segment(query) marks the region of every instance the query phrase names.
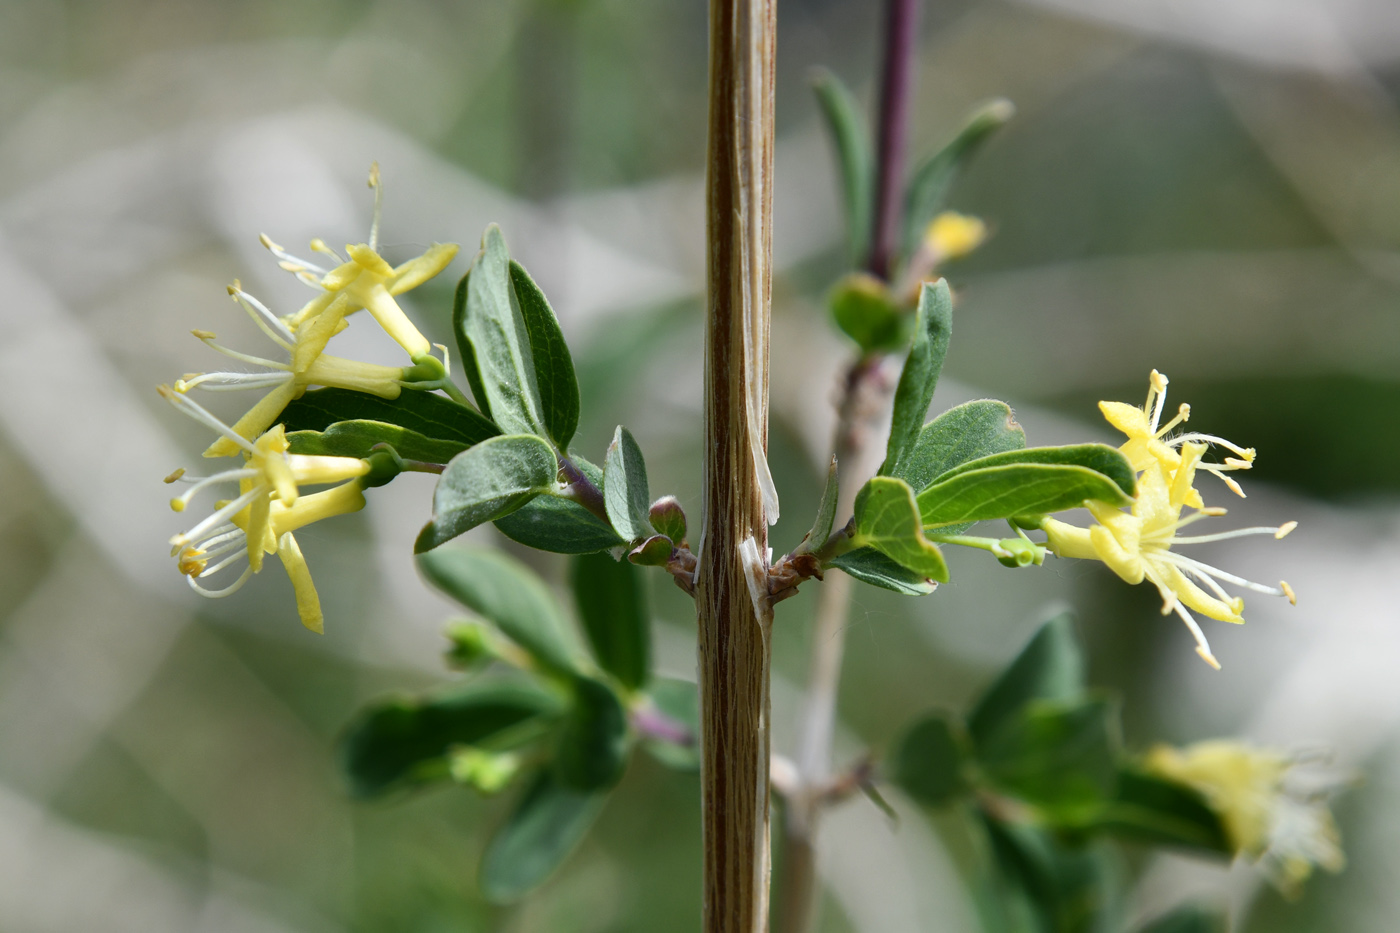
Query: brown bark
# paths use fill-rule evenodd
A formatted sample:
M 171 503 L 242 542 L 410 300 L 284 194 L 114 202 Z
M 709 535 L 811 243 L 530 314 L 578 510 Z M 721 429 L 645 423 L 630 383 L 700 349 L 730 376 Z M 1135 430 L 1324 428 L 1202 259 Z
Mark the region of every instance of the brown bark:
M 704 929 L 709 933 L 756 933 L 767 929 L 769 865 L 769 639 L 772 613 L 764 599 L 753 599 L 752 576 L 766 572 L 767 525 L 759 476 L 766 476 L 767 380 L 771 237 L 771 192 L 775 0 L 712 0 L 710 10 L 710 97 L 707 190 L 708 281 L 705 377 L 705 446 L 704 515 L 696 589 L 699 629 L 699 675 L 702 711 L 702 795 L 704 842 Z

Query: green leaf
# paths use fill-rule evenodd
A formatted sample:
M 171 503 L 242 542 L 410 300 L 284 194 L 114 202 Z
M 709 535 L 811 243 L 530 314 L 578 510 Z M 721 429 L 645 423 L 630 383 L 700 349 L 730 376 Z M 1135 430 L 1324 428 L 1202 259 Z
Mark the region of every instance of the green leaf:
M 631 562 L 614 560 L 607 552 L 576 557 L 572 563 L 571 582 L 582 625 L 599 665 L 630 690 L 638 689 L 647 681 L 650 669 L 650 615 L 641 573 Z
M 649 687 L 650 708 L 643 707 L 643 713 L 659 714 L 677 734 L 669 741 L 651 735 L 643 740 L 644 747 L 662 763 L 676 770 L 697 771 L 700 765 L 700 729 L 698 684 L 692 682 L 668 678 L 656 678 Z
M 627 715 L 618 697 L 608 685 L 588 677 L 576 677 L 573 682 L 574 695 L 559 735 L 555 764 L 561 783 L 580 790 L 596 790 L 613 785 L 620 777 L 626 761 L 627 747 Z
M 572 358 L 554 313 L 542 291 L 519 262 L 511 261 L 509 267 L 510 278 L 529 339 L 539 392 L 542 418 L 550 436 L 560 450 L 566 450 L 576 430 L 580 412 L 579 389 Z
M 577 654 L 561 608 L 541 579 L 523 564 L 496 549 L 453 547 L 439 549 L 419 556 L 418 565 L 425 578 L 436 587 L 497 627 L 549 671 L 571 674 L 577 671 Z
M 510 515 L 496 521 L 496 527 L 511 539 L 536 549 L 567 554 L 591 553 L 625 544 L 610 525 L 576 502 L 556 496 L 538 496 Z M 580 456 L 570 454 L 570 458 L 585 476 L 600 490 L 603 486 L 603 471 Z
M 991 916 L 1000 920 L 999 928 L 1026 933 L 1116 933 L 1121 927 L 1121 891 L 1124 872 L 1117 854 L 1106 845 L 1077 846 L 1061 843 L 1052 835 L 1032 825 L 1004 822 L 982 812 L 981 817 L 990 844 L 992 887 L 990 902 L 982 905 Z
M 932 593 L 937 586 L 936 582 L 902 566 L 872 547 L 863 547 L 844 553 L 830 562 L 832 566 L 838 567 L 856 579 L 866 583 L 906 595 L 920 596 Z
M 917 722 L 904 736 L 894 754 L 891 778 L 910 796 L 924 804 L 939 806 L 948 804 L 969 789 L 962 771 L 964 755 L 961 742 L 948 718 L 933 714 Z
M 631 433 L 619 424 L 606 456 L 603 480 L 603 490 L 607 515 L 618 534 L 628 542 L 650 536 L 653 532 L 649 520 L 649 494 L 646 470 L 642 453 Z
M 1016 449 L 988 455 L 957 465 L 938 478 L 939 482 L 970 471 L 1006 465 L 1034 464 L 1079 466 L 1106 476 L 1118 486 L 1119 494 L 1103 501 L 1126 503 L 1122 499 L 1136 495 L 1136 474 L 1126 457 L 1116 448 L 1102 444 L 1072 445 Z
M 824 69 L 818 69 L 813 76 L 813 87 L 835 147 L 840 170 L 849 244 L 853 259 L 858 262 L 867 249 L 870 231 L 874 181 L 869 133 L 852 94 L 836 75 Z
M 1120 769 L 1115 794 L 1091 820 L 1091 828 L 1122 838 L 1147 844 L 1172 846 L 1228 856 L 1234 853 L 1220 818 L 1195 789 L 1131 768 Z
M 923 283 L 916 312 L 912 344 L 895 391 L 890 434 L 886 458 L 879 472 L 883 475 L 894 474 L 916 443 L 935 390 L 947 350 L 951 332 L 952 300 L 946 280 L 940 279 L 934 283 Z
M 415 544 L 415 553 L 428 551 L 484 522 L 496 520 L 516 510 L 541 493 L 552 492 L 556 486 L 557 460 L 547 441 L 528 435 L 507 435 L 487 440 L 454 457 L 444 469 L 434 492 L 432 520 L 421 531 Z
M 840 330 L 853 339 L 864 353 L 894 352 L 907 342 L 910 316 L 891 296 L 884 282 L 866 273 L 858 272 L 844 277 L 831 291 L 828 301 L 834 319 Z
M 971 460 L 1025 447 L 1025 433 L 1015 421 L 1011 409 L 1003 402 L 992 400 L 976 400 L 951 408 L 923 426 L 913 447 L 907 456 L 890 474 L 904 480 L 915 490 L 922 490 L 948 471 Z
M 1185 904 L 1178 907 L 1140 927 L 1136 933 L 1226 933 L 1228 926 L 1227 918 L 1222 912 L 1197 904 Z
M 920 493 L 917 500 L 925 527 L 960 525 L 986 520 L 1038 515 L 1079 507 L 1090 498 L 1124 506 L 1132 501 L 1111 478 L 1084 466 L 1029 463 L 997 466 L 954 473 L 951 478 L 941 479 Z
M 855 504 L 856 527 L 853 542 L 855 548 L 872 547 L 903 567 L 925 579 L 948 582 L 948 570 L 939 549 L 925 538 L 922 531 L 920 514 L 912 489 L 902 480 L 892 477 L 878 476 L 871 479 L 858 493 Z
M 976 744 L 981 745 L 989 740 L 1027 705 L 1036 700 L 1068 700 L 1081 695 L 1085 688 L 1084 664 L 1081 646 L 1074 630 L 1073 617 L 1068 613 L 1062 613 L 1043 624 L 1014 660 L 980 698 L 967 719 L 969 732 Z
M 339 388 L 324 388 L 310 391 L 288 405 L 279 419 L 287 432 L 324 431 L 333 424 L 350 421 L 371 421 L 397 425 L 430 439 L 460 444 L 465 449 L 502 432 L 489 420 L 466 406 L 430 392 L 405 389 L 396 400 L 388 400 L 372 395 Z
M 355 795 L 365 797 L 381 794 L 397 786 L 448 777 L 447 755 L 455 746 L 478 746 L 516 734 L 533 723 L 553 719 L 563 712 L 563 705 L 557 697 L 531 686 L 510 683 L 474 686 L 426 698 L 390 698 L 373 703 L 359 714 L 339 743 L 339 760 Z
M 481 251 L 476 258 L 467 281 L 465 309 L 461 324 L 461 331 L 470 349 L 484 397 L 484 403 L 495 422 L 507 433 L 550 436 L 542 412 L 542 404 L 530 336 L 511 283 L 509 254 L 499 227 L 492 223 L 486 230 Z
M 988 777 L 1002 789 L 1041 808 L 1053 818 L 1076 821 L 1093 812 L 1115 792 L 1120 745 L 1117 704 L 1102 698 L 1076 698 L 1065 700 L 1036 700 L 1029 704 L 977 747 L 978 759 Z
M 399 426 L 378 421 L 354 420 L 332 424 L 323 432 L 304 430 L 287 434 L 290 454 L 350 457 L 363 459 L 369 456 L 374 446 L 383 442 L 391 445 L 401 457 L 434 463 L 445 463 L 468 447 L 460 442 L 436 440 Z
M 474 398 L 481 411 L 486 417 L 490 418 L 489 400 L 486 394 L 481 375 L 470 340 L 467 335 L 465 324 L 471 269 L 459 281 L 454 295 L 453 318 L 453 330 L 458 350 L 459 362 Z
M 985 104 L 972 115 L 960 133 L 941 150 L 922 164 L 914 174 L 906 191 L 902 250 L 905 257 L 912 255 L 917 248 L 928 225 L 943 207 L 949 189 L 959 170 L 989 136 L 1014 115 L 1014 108 L 1009 101 L 998 99 Z
M 812 526 L 793 553 L 798 555 L 814 552 L 824 544 L 832 533 L 839 495 L 838 478 L 838 466 L 834 455 L 829 465 L 827 476 L 818 510 Z
M 541 883 L 563 862 L 582 840 L 597 818 L 607 798 L 605 793 L 583 791 L 563 785 L 551 769 L 545 768 L 539 772 L 489 844 L 483 858 L 479 879 L 483 895 L 494 903 L 508 903 L 517 900 Z

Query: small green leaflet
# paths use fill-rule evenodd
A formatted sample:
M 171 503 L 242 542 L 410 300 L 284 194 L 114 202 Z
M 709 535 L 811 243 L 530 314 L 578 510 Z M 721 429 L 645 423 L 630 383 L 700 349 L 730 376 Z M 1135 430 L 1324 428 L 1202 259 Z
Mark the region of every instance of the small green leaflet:
M 488 744 L 535 721 L 555 719 L 563 710 L 563 703 L 554 695 L 523 683 L 497 683 L 471 686 L 423 698 L 391 698 L 374 703 L 361 712 L 339 745 L 340 764 L 356 796 L 374 796 L 404 784 L 448 777 L 447 754 L 455 746 Z
M 919 494 L 918 503 L 926 529 L 989 520 L 1046 514 L 1078 507 L 1088 500 L 1098 500 L 1117 505 L 1127 505 L 1131 500 L 1114 481 L 1100 473 L 1081 466 L 1049 464 L 1010 464 L 955 473 L 951 478 L 938 481 Z
M 578 790 L 563 785 L 552 768 L 546 767 L 537 773 L 509 816 L 488 845 L 480 870 L 480 886 L 485 897 L 494 903 L 509 903 L 517 900 L 548 878 L 578 845 L 596 820 L 607 798 L 605 793 Z
M 1115 793 L 1092 818 L 1089 827 L 1129 840 L 1147 844 L 1179 846 L 1215 854 L 1230 856 L 1234 851 L 1220 818 L 1195 789 L 1128 767 L 1120 770 Z
M 829 465 L 827 476 L 817 514 L 811 528 L 795 550 L 796 554 L 812 553 L 821 547 L 831 535 L 839 496 L 838 479 L 838 465 L 834 456 Z
M 835 147 L 840 170 L 845 207 L 848 241 L 853 262 L 859 262 L 867 249 L 870 232 L 873 178 L 869 133 L 851 92 L 835 74 L 819 68 L 813 76 L 813 87 Z
M 434 493 L 432 518 L 420 533 L 415 544 L 415 553 L 428 551 L 480 524 L 508 515 L 541 493 L 553 492 L 557 484 L 557 460 L 548 443 L 533 435 L 506 435 L 485 441 L 453 458 L 442 473 Z
M 1122 498 L 1136 495 L 1136 474 L 1128 460 L 1118 449 L 1102 444 L 1073 445 L 1016 449 L 986 456 L 957 465 L 938 477 L 939 482 L 972 470 L 1014 464 L 1043 464 L 1080 466 L 1108 477 L 1119 487 L 1122 495 L 1104 500 L 1124 504 Z
M 548 434 L 560 450 L 566 450 L 576 430 L 580 412 L 579 389 L 572 358 L 555 315 L 542 291 L 521 264 L 512 260 L 509 267 L 510 278 L 514 294 L 528 334 L 540 397 L 541 412 Z
M 932 593 L 938 584 L 902 566 L 871 546 L 845 552 L 830 562 L 832 566 L 838 567 L 853 577 L 866 583 L 906 595 L 920 596 Z
M 880 475 L 893 475 L 915 445 L 938 382 L 951 334 L 952 300 L 946 280 L 940 279 L 934 283 L 925 283 L 922 287 L 916 313 L 913 341 L 895 391 L 890 436 L 885 460 L 879 471 Z
M 1024 707 L 988 739 L 978 744 L 977 757 L 984 771 L 997 786 L 1061 819 L 1081 819 L 1095 812 L 1114 792 L 1121 742 L 1118 733 L 1118 711 L 1116 703 L 1092 695 L 1063 700 L 1035 700 Z
M 466 298 L 461 331 L 472 353 L 478 380 L 485 396 L 478 400 L 489 410 L 494 421 L 507 433 L 550 436 L 542 413 L 542 405 L 530 337 L 511 283 L 509 253 L 499 227 L 493 224 L 484 233 L 482 249 L 471 268 L 466 284 Z
M 614 439 L 608 449 L 604 467 L 603 490 L 607 515 L 619 535 L 629 542 L 650 536 L 653 532 L 649 520 L 649 494 L 646 470 L 641 450 L 628 430 L 619 425 L 615 431 Z
M 405 389 L 396 400 L 388 400 L 372 395 L 339 388 L 325 388 L 309 391 L 289 404 L 279 418 L 288 433 L 307 431 L 324 431 L 333 424 L 349 421 L 372 421 L 397 425 L 429 439 L 455 443 L 468 447 L 502 433 L 491 421 L 467 407 L 430 392 Z
M 1073 615 L 1062 613 L 1044 623 L 1011 663 L 980 698 L 968 717 L 969 733 L 978 744 L 987 742 L 1028 704 L 1037 700 L 1067 700 L 1082 694 L 1085 688 L 1085 667 L 1082 649 L 1075 631 Z
M 436 587 L 494 625 L 527 652 L 547 670 L 568 675 L 576 673 L 578 652 L 560 606 L 539 577 L 521 563 L 498 550 L 454 546 L 435 550 L 419 556 L 418 565 L 425 578 Z
M 867 273 L 852 273 L 837 283 L 828 296 L 828 302 L 834 319 L 840 330 L 853 339 L 864 353 L 893 352 L 901 348 L 907 341 L 911 316 L 893 300 L 883 282 Z
M 920 514 L 912 489 L 903 481 L 893 477 L 877 476 L 868 482 L 857 495 L 855 506 L 856 527 L 853 548 L 871 547 L 921 578 L 947 582 L 948 570 L 939 549 L 925 538 L 922 532 Z
M 1011 409 L 1004 402 L 992 400 L 975 400 L 953 407 L 923 426 L 912 449 L 890 474 L 904 480 L 916 491 L 924 489 L 948 471 L 972 460 L 1025 447 L 1025 433 L 1015 421 Z
M 394 424 L 367 420 L 354 420 L 334 423 L 322 431 L 301 430 L 288 434 L 289 451 L 294 454 L 367 458 L 377 444 L 389 444 L 403 458 L 433 463 L 446 463 L 468 446 L 456 441 L 437 440 Z

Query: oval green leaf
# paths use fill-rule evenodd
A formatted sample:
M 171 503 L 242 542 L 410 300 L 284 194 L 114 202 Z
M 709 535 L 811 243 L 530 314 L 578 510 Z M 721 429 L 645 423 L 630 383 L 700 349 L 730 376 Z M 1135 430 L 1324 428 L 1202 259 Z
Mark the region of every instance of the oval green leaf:
M 619 424 L 615 431 L 614 439 L 608 449 L 604 467 L 603 488 L 606 512 L 614 528 L 621 537 L 629 542 L 650 536 L 653 532 L 649 519 L 649 504 L 650 500 L 646 470 L 642 452 L 630 432 Z
M 628 689 L 636 690 L 648 680 L 651 661 L 650 615 L 641 571 L 630 562 L 614 560 L 607 552 L 577 556 L 572 563 L 571 580 L 580 619 L 597 663 Z
M 855 504 L 856 527 L 853 542 L 855 548 L 872 547 L 920 578 L 948 582 L 948 569 L 939 549 L 923 536 L 919 509 L 912 489 L 903 480 L 886 476 L 877 476 L 869 481 L 858 493 Z
M 988 455 L 956 465 L 938 478 L 939 482 L 969 471 L 1013 464 L 1039 464 L 1079 466 L 1107 476 L 1120 488 L 1121 496 L 1104 501 L 1121 502 L 1123 498 L 1136 495 L 1136 474 L 1128 460 L 1119 449 L 1103 444 L 1070 445 L 1016 449 Z
M 1098 500 L 1116 504 L 1128 504 L 1131 500 L 1112 479 L 1094 470 L 1078 466 L 1030 463 L 1014 464 L 957 472 L 950 478 L 940 480 L 920 493 L 917 500 L 925 527 L 953 526 L 979 521 L 1045 514 L 1080 507 L 1088 500 Z
M 431 584 L 497 627 L 548 670 L 571 675 L 577 671 L 577 652 L 560 606 L 541 579 L 523 564 L 499 551 L 482 548 L 453 547 L 440 549 L 418 556 L 419 569 Z
M 529 339 L 539 395 L 541 416 L 549 435 L 560 450 L 566 450 L 576 430 L 580 412 L 579 389 L 572 358 L 555 315 L 543 292 L 519 263 L 512 260 L 509 265 L 510 280 Z
M 1026 447 L 1024 430 L 1015 421 L 1010 407 L 1003 402 L 994 400 L 975 400 L 951 408 L 923 426 L 914 445 L 908 454 L 890 475 L 903 479 L 915 490 L 922 490 L 951 470 L 971 460 Z
M 943 806 L 953 801 L 969 788 L 963 774 L 964 755 L 960 741 L 947 717 L 934 715 L 922 719 L 907 731 L 895 752 L 891 766 L 893 781 L 912 797 L 922 803 L 933 806 Z
M 574 696 L 559 734 L 555 766 L 562 784 L 581 790 L 596 790 L 612 786 L 621 776 L 627 757 L 628 724 L 626 711 L 613 689 L 599 680 L 579 676 L 573 681 Z
M 428 551 L 482 523 L 495 520 L 511 513 L 541 493 L 552 492 L 556 486 L 557 460 L 549 444 L 540 438 L 528 435 L 507 435 L 489 439 L 454 457 L 444 469 L 434 492 L 432 518 L 419 535 L 414 547 L 417 553 Z
M 932 593 L 938 583 L 900 565 L 884 554 L 872 547 L 863 547 L 844 553 L 830 562 L 831 566 L 837 567 L 860 581 L 906 595 L 920 596 Z
M 287 432 L 324 431 L 333 424 L 350 421 L 369 421 L 393 424 L 434 440 L 456 443 L 465 448 L 500 434 L 500 429 L 484 416 L 466 406 L 430 392 L 405 390 L 394 400 L 339 388 L 324 388 L 307 392 L 287 406 L 279 419 Z
M 952 300 L 946 280 L 940 278 L 936 283 L 923 283 L 916 312 L 913 340 L 896 388 L 893 405 L 890 437 L 887 446 L 887 456 L 879 472 L 883 475 L 895 474 L 904 458 L 911 452 L 917 440 L 934 393 L 948 347 L 951 332 Z
M 479 878 L 482 894 L 493 903 L 507 903 L 516 901 L 548 878 L 580 843 L 599 815 L 607 798 L 605 793 L 582 791 L 562 784 L 551 768 L 538 772 L 506 821 L 494 835 L 484 855 Z
M 286 435 L 290 452 L 294 454 L 351 457 L 363 459 L 369 456 L 377 444 L 390 444 L 402 458 L 444 464 L 469 446 L 456 441 L 433 439 L 411 430 L 389 423 L 367 420 L 352 420 L 332 424 L 323 431 L 301 430 Z

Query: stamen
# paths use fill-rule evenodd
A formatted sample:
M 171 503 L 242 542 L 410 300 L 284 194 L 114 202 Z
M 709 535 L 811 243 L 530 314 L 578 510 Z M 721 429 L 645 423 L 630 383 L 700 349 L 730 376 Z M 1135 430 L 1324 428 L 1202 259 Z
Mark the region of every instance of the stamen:
M 247 549 L 244 547 L 234 548 L 236 552 L 203 571 L 199 576 L 202 577 L 210 577 L 214 576 L 231 564 L 241 559 L 247 559 Z
M 1204 661 L 1217 670 L 1221 670 L 1221 665 L 1211 650 L 1207 638 L 1194 619 L 1181 603 L 1177 600 L 1174 609 L 1186 624 L 1196 641 L 1196 652 Z
M 329 256 L 335 260 L 338 265 L 343 264 L 346 262 L 338 253 L 328 246 L 323 239 L 318 237 L 310 240 L 310 248 L 314 251 Z
M 1237 613 L 1241 610 L 1236 608 L 1238 599 L 1227 593 L 1214 578 L 1192 567 L 1181 567 L 1184 573 L 1202 583 L 1212 590 L 1220 601 Z
M 187 396 L 177 393 L 167 385 L 160 385 L 157 390 L 160 395 L 172 403 L 178 409 L 227 438 L 249 453 L 254 452 L 254 447 L 248 440 L 235 433 L 232 429 Z
M 238 391 L 255 388 L 262 388 L 279 385 L 294 376 L 283 368 L 278 371 L 267 373 L 246 373 L 217 372 L 197 374 L 176 381 L 175 388 L 177 392 L 185 393 L 194 388 L 201 388 L 205 391 Z
M 233 584 L 221 590 L 209 590 L 199 585 L 195 577 L 187 577 L 190 587 L 205 598 L 222 598 L 232 594 L 242 587 L 253 573 L 250 565 Z
M 172 537 L 170 544 L 183 546 L 200 537 L 201 534 L 239 512 L 256 498 L 267 494 L 267 487 L 265 485 L 253 489 L 224 505 L 187 532 Z
M 1178 425 L 1188 420 L 1190 416 L 1190 408 L 1189 404 L 1184 403 L 1179 406 L 1177 416 L 1165 425 L 1155 430 L 1154 437 L 1159 438 L 1170 431 Z
M 1297 600 L 1296 595 L 1291 586 L 1285 581 L 1280 581 L 1280 588 L 1288 599 L 1291 605 L 1297 606 Z
M 163 482 L 167 484 L 171 484 L 180 480 L 185 475 L 185 468 L 177 468 L 177 469 L 164 478 Z
M 1284 591 L 1278 588 L 1270 587 L 1250 581 L 1188 557 L 1169 552 L 1165 552 L 1156 558 L 1183 568 L 1193 568 L 1216 578 L 1253 591 L 1273 596 L 1285 596 Z
M 171 500 L 172 509 L 176 511 L 183 511 L 193 496 L 208 486 L 218 482 L 233 481 L 256 477 L 259 471 L 251 468 L 243 468 L 229 470 L 206 477 L 192 478 L 192 485 L 179 497 Z
M 1267 534 L 1273 535 L 1277 539 L 1286 536 L 1292 529 L 1289 525 L 1296 527 L 1296 521 L 1288 525 L 1276 527 L 1259 526 L 1232 530 L 1208 535 L 1175 537 L 1173 543 L 1178 544 L 1205 543 L 1252 535 Z
M 377 160 L 371 163 L 368 179 L 368 187 L 374 190 L 374 205 L 372 222 L 368 241 L 368 245 L 371 251 L 377 252 L 380 226 L 382 203 L 382 186 L 380 178 L 379 166 Z
M 208 346 L 225 356 L 253 365 L 261 366 L 272 369 L 288 370 L 287 364 L 283 364 L 230 349 L 215 342 L 213 333 L 200 338 Z
M 1187 442 L 1204 442 L 1224 447 L 1232 451 L 1245 460 L 1252 462 L 1256 457 L 1256 451 L 1252 448 L 1243 448 L 1219 436 L 1197 432 L 1193 432 L 1172 439 L 1169 443 L 1176 445 Z
M 260 242 L 281 261 L 279 265 L 287 271 L 298 272 L 304 269 L 314 271 L 322 275 L 326 274 L 326 270 L 315 264 L 301 259 L 288 252 L 281 246 L 273 241 L 265 234 L 260 234 Z
M 1289 521 L 1279 527 L 1275 534 L 1275 539 L 1282 539 L 1294 530 L 1298 526 L 1298 521 Z
M 250 294 L 242 290 L 240 281 L 236 280 L 227 288 L 229 294 L 242 305 L 263 332 L 290 352 L 296 338 L 288 327 L 260 301 Z

